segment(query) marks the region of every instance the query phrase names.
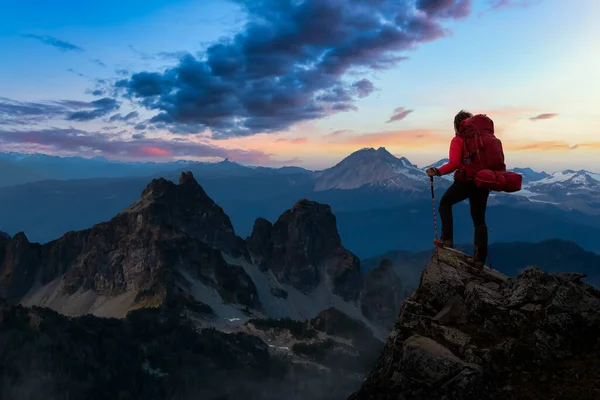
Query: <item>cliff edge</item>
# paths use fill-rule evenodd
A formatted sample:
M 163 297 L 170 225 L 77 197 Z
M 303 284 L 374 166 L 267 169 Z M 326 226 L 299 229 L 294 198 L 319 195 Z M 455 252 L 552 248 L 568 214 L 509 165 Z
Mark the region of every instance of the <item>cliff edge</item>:
M 480 274 L 470 270 L 464 254 L 440 248 L 439 263 L 434 254 L 422 275 L 419 287 L 403 304 L 395 325 L 375 366 L 360 389 L 348 400 L 483 399 L 600 399 L 600 292 L 580 279 L 586 275 L 569 273 L 550 274 L 530 266 L 511 279 L 486 266 Z

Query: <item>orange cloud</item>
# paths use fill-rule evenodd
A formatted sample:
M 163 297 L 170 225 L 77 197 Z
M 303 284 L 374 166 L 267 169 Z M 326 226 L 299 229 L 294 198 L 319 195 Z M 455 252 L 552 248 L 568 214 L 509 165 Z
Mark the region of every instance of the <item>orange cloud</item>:
M 550 119 L 555 117 L 559 114 L 555 113 L 542 113 L 544 114 L 540 114 L 534 117 L 528 118 L 533 121 Z
M 600 149 L 600 142 L 593 142 L 571 145 L 563 141 L 541 141 L 539 142 L 507 142 L 505 145 L 505 150 L 512 151 L 567 151 L 585 148 L 590 149 Z
M 338 143 L 362 146 L 400 146 L 413 148 L 417 148 L 445 143 L 449 143 L 453 136 L 450 134 L 445 135 L 436 133 L 432 130 L 426 129 L 414 129 L 412 130 L 396 130 L 350 136 L 346 136 L 341 140 L 335 141 Z
M 275 142 L 294 144 L 304 144 L 308 142 L 308 138 L 279 138 L 275 140 L 277 141 Z
M 492 109 L 476 109 L 470 112 L 477 114 L 484 114 L 488 115 L 492 119 L 513 119 L 525 114 L 529 114 L 540 111 L 534 108 L 514 107 L 502 107 L 504 108 Z

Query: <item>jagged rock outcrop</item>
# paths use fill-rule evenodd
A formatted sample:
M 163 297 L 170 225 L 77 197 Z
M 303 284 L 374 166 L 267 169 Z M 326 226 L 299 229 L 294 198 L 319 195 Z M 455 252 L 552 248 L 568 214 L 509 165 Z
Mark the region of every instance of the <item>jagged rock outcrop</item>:
M 252 258 L 259 261 L 266 268 L 270 269 L 278 280 L 283 283 L 287 283 L 307 294 L 314 289 L 325 279 L 333 292 L 348 300 L 356 300 L 361 287 L 360 263 L 358 258 L 342 246 L 336 223 L 336 219 L 329 206 L 308 200 L 301 200 L 295 204 L 293 208 L 283 213 L 272 227 L 264 221 L 257 221 L 254 231 L 247 241 Z
M 78 315 L 90 312 L 104 316 L 122 317 L 133 308 L 162 305 L 177 288 L 192 285 L 191 279 L 217 291 L 225 301 L 256 307 L 260 304 L 255 285 L 242 267 L 226 264 L 220 250 L 239 256 L 246 252 L 243 240 L 234 236 L 229 217 L 206 195 L 190 173 L 183 173 L 178 186 L 164 179 L 155 179 L 147 186 L 139 200 L 107 222 L 98 224 L 87 230 L 69 232 L 59 239 L 43 245 L 29 243 L 23 232 L 14 236 L 5 247 L 5 254 L 0 263 L 0 295 L 13 302 L 22 302 L 27 305 L 46 306 L 69 315 Z
M 600 292 L 580 280 L 583 275 L 569 273 L 549 274 L 532 266 L 511 279 L 487 267 L 481 275 L 471 271 L 461 253 L 440 249 L 439 265 L 434 256 L 423 272 L 419 288 L 404 302 L 394 329 L 391 333 L 376 365 L 360 390 L 349 399 L 465 399 L 594 399 L 600 396 Z
M 230 219 L 225 213 L 205 192 L 195 179 L 191 172 L 183 172 L 180 177 L 179 186 L 163 178 L 153 180 L 144 190 L 140 199 L 119 214 L 132 213 L 136 215 L 144 215 L 150 218 L 150 222 L 163 227 L 173 226 L 191 236 L 199 239 L 212 248 L 220 249 L 235 257 L 246 255 L 244 240 L 236 236 Z
M 366 277 L 360 296 L 360 305 L 362 314 L 371 321 L 385 327 L 390 330 L 393 328 L 395 322 L 403 300 L 405 297 L 405 290 L 400 279 L 395 273 L 392 262 L 388 259 L 384 259 L 377 268 L 373 269 Z

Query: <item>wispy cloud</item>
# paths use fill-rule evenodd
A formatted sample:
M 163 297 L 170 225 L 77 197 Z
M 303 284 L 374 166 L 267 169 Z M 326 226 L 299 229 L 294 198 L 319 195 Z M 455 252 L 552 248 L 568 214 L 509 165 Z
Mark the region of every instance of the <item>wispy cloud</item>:
M 405 109 L 404 107 L 400 107 L 395 109 L 393 114 L 392 117 L 385 123 L 390 123 L 395 121 L 399 121 L 405 119 L 408 115 L 414 111 L 415 110 Z
M 528 118 L 533 121 L 544 120 L 550 119 L 555 117 L 559 115 L 556 113 L 545 113 L 532 117 Z
M 12 145 L 17 143 L 20 148 L 42 146 L 49 152 L 75 152 L 85 155 L 95 155 L 99 154 L 125 159 L 163 158 L 184 157 L 213 158 L 228 158 L 232 160 L 256 164 L 269 164 L 272 160 L 272 155 L 256 150 L 247 150 L 236 148 L 231 149 L 183 139 L 174 140 L 146 138 L 138 134 L 139 139 L 125 140 L 120 138 L 118 134 L 105 134 L 97 132 L 91 132 L 70 128 L 66 129 L 50 128 L 39 130 L 0 130 L 0 148 Z
M 43 102 L 22 102 L 0 97 L 0 125 L 16 124 L 21 125 L 40 123 L 56 118 L 63 118 L 70 113 L 87 108 L 92 107 L 91 103 L 81 101 L 63 100 Z
M 25 34 L 21 37 L 34 39 L 39 41 L 46 45 L 54 47 L 60 50 L 65 52 L 69 51 L 78 52 L 84 52 L 85 50 L 81 47 L 66 41 L 61 40 L 51 36 L 47 35 Z
M 116 110 L 120 107 L 119 103 L 115 99 L 109 98 L 101 98 L 103 99 L 96 100 L 89 103 L 89 106 L 93 108 L 92 110 L 80 111 L 75 112 L 71 114 L 67 117 L 67 120 L 74 121 L 89 121 L 99 117 L 105 116 L 111 112 Z
M 98 59 L 91 59 L 93 60 L 89 60 L 93 63 L 102 67 L 106 67 L 106 64 L 100 60 Z
M 542 0 L 488 0 L 489 8 L 491 10 L 496 10 L 504 8 L 517 7 L 527 7 L 538 3 Z
M 120 114 L 116 114 L 111 116 L 109 119 L 110 122 L 121 121 L 128 121 L 136 118 L 140 115 L 137 111 L 133 111 L 123 116 Z
M 354 132 L 353 130 L 345 129 L 341 130 L 336 130 L 332 132 L 325 135 L 323 136 L 333 138 L 346 135 L 351 133 Z
M 308 138 L 280 138 L 276 140 L 276 142 L 280 142 L 292 144 L 304 144 L 308 142 Z

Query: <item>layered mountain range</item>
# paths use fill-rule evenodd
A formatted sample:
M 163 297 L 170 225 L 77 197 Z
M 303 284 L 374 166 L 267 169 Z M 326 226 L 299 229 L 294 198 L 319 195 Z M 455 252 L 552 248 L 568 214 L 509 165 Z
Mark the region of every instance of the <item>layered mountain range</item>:
M 250 236 L 257 218 L 263 218 L 272 224 L 299 199 L 307 199 L 329 205 L 337 217 L 340 235 L 347 248 L 360 257 L 371 257 L 389 250 L 424 250 L 429 247 L 431 231 L 427 226 L 431 217 L 431 207 L 429 181 L 424 171 L 406 159 L 396 157 L 383 148 L 366 148 L 353 153 L 332 168 L 314 172 L 295 167 L 278 168 L 248 167 L 227 160 L 216 163 L 151 163 L 146 165 L 155 177 L 162 176 L 176 183 L 181 169 L 190 170 L 206 191 L 226 212 L 239 236 Z M 574 241 L 588 250 L 599 252 L 600 246 L 593 238 L 600 234 L 600 203 L 597 198 L 598 175 L 583 171 L 567 171 L 553 175 L 524 168 L 515 170 L 524 176 L 523 190 L 513 194 L 493 193 L 488 202 L 490 242 L 505 242 L 515 240 L 533 242 L 557 238 Z M 23 230 L 32 241 L 45 242 L 55 239 L 72 230 L 81 230 L 110 218 L 135 201 L 148 182 L 148 172 L 145 176 L 67 180 L 49 180 L 0 188 L 0 219 L 5 230 L 12 235 Z M 467 215 L 457 219 L 457 241 L 471 241 L 467 202 L 456 206 L 457 215 Z M 104 160 L 64 159 L 56 157 L 51 160 L 61 165 L 76 162 L 77 170 L 86 170 L 78 165 L 85 162 L 117 168 L 121 164 Z M 436 202 L 440 199 L 445 189 L 452 181 L 452 176 L 435 179 Z M 34 160 L 46 158 L 29 156 L 21 160 Z M 146 171 L 141 166 L 135 171 Z
M 398 370 L 402 393 L 422 393 L 412 385 L 414 372 L 431 381 L 425 387 L 442 393 L 464 383 L 475 394 L 492 387 L 493 375 L 465 362 L 493 368 L 501 362 L 480 357 L 490 345 L 477 335 L 496 335 L 495 325 L 485 324 L 481 334 L 472 330 L 490 308 L 500 307 L 490 315 L 504 315 L 497 296 L 520 296 L 523 278 L 518 277 L 514 284 L 503 284 L 508 278 L 496 272 L 483 280 L 468 273 L 453 271 L 466 268 L 463 261 L 442 256 L 442 265 L 432 262 L 422 271 L 425 260 L 417 255 L 419 282 L 409 281 L 395 259 L 370 260 L 367 274 L 358 258 L 343 245 L 331 206 L 307 199 L 298 200 L 272 223 L 260 217 L 254 222 L 252 233 L 245 239 L 238 236 L 228 215 L 206 192 L 191 172 L 182 173 L 177 184 L 165 178 L 153 179 L 134 202 L 107 221 L 79 231 L 71 231 L 45 244 L 31 243 L 22 231 L 13 236 L 0 233 L 0 300 L 0 337 L 0 355 L 10 374 L 4 374 L 0 382 L 1 398 L 142 398 L 146 399 L 227 398 L 250 398 L 265 400 L 282 398 L 343 399 L 356 390 L 359 398 L 394 392 L 380 380 L 390 381 L 382 368 L 390 358 L 386 352 L 376 361 L 388 337 L 386 349 L 402 355 L 394 337 L 407 334 L 404 348 L 409 348 Z M 579 295 L 579 305 L 594 304 L 595 289 L 585 284 L 563 282 L 578 282 L 584 275 L 564 272 L 559 278 L 541 278 L 556 295 L 558 289 Z M 444 303 L 454 293 L 465 296 L 464 328 L 448 325 L 448 319 L 431 324 L 429 317 L 448 305 Z M 452 340 L 476 345 L 475 355 L 451 346 Z M 545 341 L 555 351 L 574 351 L 568 344 Z M 537 299 L 514 303 L 537 312 Z M 580 312 L 573 305 L 559 302 L 555 304 Z M 431 365 L 431 348 L 439 365 Z M 587 321 L 573 325 L 588 330 Z M 438 389 L 440 380 L 451 382 Z M 371 367 L 373 372 L 360 389 Z M 493 290 L 491 295 L 477 285 Z
M 382 264 L 366 277 L 361 273 L 359 259 L 342 245 L 330 207 L 313 201 L 300 200 L 274 223 L 258 218 L 252 234 L 246 240 L 237 236 L 229 218 L 189 173 L 181 173 L 178 185 L 163 178 L 153 180 L 143 191 L 140 198 L 111 219 L 84 230 L 68 232 L 60 238 L 42 245 L 30 242 L 24 233 L 0 235 L 0 296 L 8 301 L 4 313 L 25 321 L 31 318 L 66 329 L 70 322 L 43 311 L 26 311 L 16 306 L 43 307 L 71 317 L 91 315 L 125 320 L 116 330 L 126 330 L 132 324 L 143 330 L 148 318 L 155 326 L 160 315 L 167 315 L 173 330 L 182 323 L 171 319 L 183 315 L 192 330 L 217 329 L 222 332 L 242 335 L 240 340 L 249 346 L 256 337 L 266 350 L 261 368 L 272 368 L 275 363 L 281 363 L 296 375 L 280 378 L 296 386 L 303 379 L 314 379 L 317 385 L 326 385 L 325 379 L 340 380 L 339 390 L 358 384 L 381 346 L 404 297 L 401 284 L 390 265 Z M 209 335 L 227 349 L 233 346 L 228 337 Z M 328 375 L 317 374 L 323 368 L 333 371 Z M 263 379 L 276 379 L 268 373 Z
M 12 302 L 49 307 L 68 315 L 93 314 L 122 318 L 128 311 L 150 304 L 156 306 L 184 298 L 202 309 L 212 308 L 219 317 L 241 317 L 241 312 L 230 305 L 242 305 L 257 315 L 272 317 L 313 317 L 320 311 L 338 302 L 359 310 L 358 300 L 364 283 L 358 258 L 342 246 L 335 219 L 329 206 L 306 200 L 299 201 L 272 225 L 267 220 L 257 219 L 252 235 L 245 240 L 236 235 L 229 217 L 205 192 L 190 173 L 182 173 L 178 184 L 162 178 L 153 180 L 144 190 L 140 198 L 109 221 L 97 224 L 86 230 L 69 232 L 60 238 L 42 245 L 29 242 L 25 234 L 21 232 L 9 239 L 5 234 L 0 241 L 0 250 L 3 255 L 0 273 L 0 294 Z

